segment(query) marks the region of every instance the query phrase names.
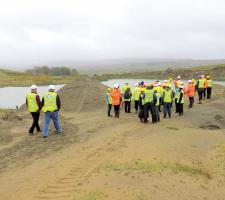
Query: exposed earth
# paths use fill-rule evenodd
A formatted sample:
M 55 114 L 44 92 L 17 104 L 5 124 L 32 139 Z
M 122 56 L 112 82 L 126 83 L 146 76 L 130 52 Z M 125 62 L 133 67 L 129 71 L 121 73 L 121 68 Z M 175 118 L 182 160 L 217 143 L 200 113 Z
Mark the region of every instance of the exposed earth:
M 53 126 L 49 137 L 45 139 L 39 134 L 28 136 L 27 131 L 31 123 L 31 117 L 24 108 L 17 112 L 1 116 L 0 123 L 0 192 L 2 200 L 60 199 L 65 200 L 192 200 L 200 199 L 205 200 L 225 200 L 225 89 L 215 85 L 212 101 L 205 100 L 202 105 L 195 104 L 194 109 L 188 109 L 186 103 L 184 117 L 178 117 L 174 113 L 172 119 L 162 119 L 160 123 L 154 125 L 150 123 L 146 124 L 139 123 L 136 113 L 126 114 L 122 110 L 120 119 L 106 117 L 106 108 L 104 100 L 105 87 L 95 80 L 79 78 L 72 83 L 66 86 L 59 92 L 63 105 L 60 111 L 60 119 L 63 130 L 63 134 L 59 136 L 54 134 Z M 43 114 L 40 122 L 43 124 Z

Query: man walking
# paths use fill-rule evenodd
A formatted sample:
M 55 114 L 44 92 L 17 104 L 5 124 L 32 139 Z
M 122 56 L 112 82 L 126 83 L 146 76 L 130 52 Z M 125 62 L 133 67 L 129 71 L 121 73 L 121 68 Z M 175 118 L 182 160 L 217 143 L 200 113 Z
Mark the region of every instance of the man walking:
M 165 90 L 163 94 L 163 98 L 164 112 L 164 118 L 168 117 L 167 116 L 167 113 L 170 119 L 171 117 L 171 103 L 174 97 L 174 91 L 169 87 L 171 86 L 167 85 Z
M 31 88 L 31 92 L 26 95 L 26 103 L 28 107 L 28 109 L 32 116 L 33 120 L 33 122 L 29 130 L 29 135 L 33 135 L 35 127 L 37 131 L 37 132 L 41 132 L 41 130 L 39 124 L 39 120 L 41 107 L 41 103 L 39 95 L 37 93 L 37 87 L 36 85 L 32 85 Z
M 122 95 L 119 89 L 119 85 L 115 84 L 117 85 L 114 85 L 114 89 L 113 90 L 110 94 L 110 95 L 112 99 L 112 105 L 114 106 L 115 118 L 119 118 L 120 110 L 120 105 L 122 101 Z
M 43 138 L 47 138 L 48 136 L 49 128 L 49 124 L 51 119 L 53 120 L 54 126 L 56 130 L 56 134 L 61 134 L 61 129 L 59 124 L 58 115 L 58 111 L 60 110 L 61 104 L 59 96 L 55 91 L 55 87 L 52 85 L 51 84 L 48 88 L 48 92 L 45 93 L 43 98 L 42 101 L 42 106 L 43 106 L 42 110 L 45 114 L 45 121 L 43 133 Z
M 188 82 L 187 93 L 187 95 L 189 99 L 189 108 L 192 108 L 194 103 L 195 90 L 195 86 L 190 79 Z
M 132 95 L 134 99 L 135 107 L 136 114 L 137 114 L 139 106 L 139 99 L 141 92 L 141 90 L 137 82 L 135 85 L 135 86 L 132 91 Z
M 213 84 L 211 78 L 210 80 L 210 76 L 207 76 L 207 83 L 208 81 L 207 90 L 207 99 L 211 99 L 212 87 Z
M 204 92 L 205 86 L 205 82 L 204 75 L 203 75 L 201 76 L 200 77 L 200 78 L 197 82 L 197 83 L 196 87 L 198 92 L 199 98 L 199 104 L 202 104 L 202 100 Z
M 130 108 L 131 110 L 131 100 L 132 94 L 129 86 L 128 86 L 123 95 L 125 107 L 125 113 L 131 113 Z

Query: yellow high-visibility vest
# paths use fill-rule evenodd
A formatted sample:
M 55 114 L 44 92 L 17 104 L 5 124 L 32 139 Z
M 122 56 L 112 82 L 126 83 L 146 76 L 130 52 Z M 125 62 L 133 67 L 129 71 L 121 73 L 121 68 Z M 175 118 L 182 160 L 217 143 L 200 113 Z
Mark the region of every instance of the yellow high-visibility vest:
M 39 107 L 37 103 L 36 98 L 37 94 L 35 93 L 28 93 L 26 97 L 27 101 L 28 107 L 29 112 L 37 112 L 39 108 Z
M 57 93 L 53 92 L 48 92 L 44 94 L 44 105 L 42 109 L 43 112 L 48 112 L 46 111 L 52 112 L 58 110 L 57 104 L 56 101 L 57 97 Z
M 198 88 L 202 89 L 205 88 L 205 80 L 203 79 L 199 79 L 199 81 Z
M 172 101 L 172 90 L 170 89 L 171 90 L 166 91 L 168 90 L 165 90 L 164 102 L 169 103 L 173 102 Z
M 208 87 L 211 88 L 212 88 L 212 80 L 210 78 L 208 81 Z
M 146 89 L 145 94 L 145 101 L 144 99 L 145 103 L 149 103 L 153 102 L 154 99 L 153 98 L 154 93 L 153 89 Z

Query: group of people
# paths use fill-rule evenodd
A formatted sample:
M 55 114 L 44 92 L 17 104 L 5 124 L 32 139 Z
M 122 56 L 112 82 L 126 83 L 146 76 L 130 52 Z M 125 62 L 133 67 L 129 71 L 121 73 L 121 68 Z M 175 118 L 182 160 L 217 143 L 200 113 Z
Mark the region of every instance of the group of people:
M 153 83 L 147 83 L 143 81 L 136 83 L 132 90 L 128 82 L 120 89 L 119 84 L 115 84 L 112 89 L 110 87 L 105 95 L 106 103 L 108 107 L 107 114 L 110 118 L 111 116 L 112 105 L 114 108 L 115 118 L 119 118 L 120 110 L 121 107 L 124 107 L 125 113 L 131 113 L 131 103 L 134 102 L 134 108 L 139 117 L 141 122 L 147 123 L 151 113 L 152 123 L 160 122 L 160 112 L 162 112 L 161 108 L 163 105 L 163 117 L 166 118 L 168 117 L 171 118 L 172 113 L 171 109 L 174 101 L 175 103 L 175 112 L 182 116 L 184 112 L 184 108 L 183 110 L 186 95 L 189 100 L 189 108 L 192 108 L 194 104 L 195 93 L 197 92 L 199 97 L 199 104 L 201 104 L 203 99 L 210 99 L 212 91 L 212 79 L 208 76 L 200 75 L 198 80 L 193 79 L 188 81 L 187 87 L 185 87 L 184 83 L 178 75 L 176 80 L 170 79 L 162 82 L 158 81 L 154 81 Z
M 54 85 L 50 85 L 48 88 L 48 92 L 46 92 L 41 100 L 39 95 L 38 94 L 38 89 L 36 85 L 32 85 L 30 89 L 32 90 L 26 95 L 26 104 L 28 108 L 28 111 L 31 113 L 33 120 L 32 124 L 29 130 L 29 135 L 33 135 L 34 133 L 35 127 L 37 132 L 43 132 L 43 139 L 48 137 L 49 129 L 49 125 L 52 118 L 54 125 L 54 126 L 56 130 L 56 134 L 61 134 L 62 131 L 60 127 L 58 116 L 58 111 L 60 110 L 61 104 L 59 96 L 55 91 L 55 89 Z M 45 114 L 45 118 L 43 131 L 41 129 L 39 125 L 40 111 L 43 111 Z

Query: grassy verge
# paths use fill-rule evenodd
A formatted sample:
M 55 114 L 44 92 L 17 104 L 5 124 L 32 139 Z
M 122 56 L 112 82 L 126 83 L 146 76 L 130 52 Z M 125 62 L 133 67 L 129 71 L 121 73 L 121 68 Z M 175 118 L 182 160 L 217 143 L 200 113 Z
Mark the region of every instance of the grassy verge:
M 151 162 L 147 162 L 140 160 L 124 165 L 113 164 L 109 164 L 100 167 L 96 170 L 100 172 L 102 170 L 107 171 L 122 172 L 127 171 L 125 172 L 134 171 L 139 171 L 149 173 L 159 172 L 168 170 L 171 171 L 176 174 L 180 173 L 184 173 L 188 175 L 195 176 L 199 176 L 203 177 L 207 179 L 211 179 L 212 177 L 210 173 L 203 167 L 198 165 L 199 166 L 190 165 L 179 163 L 175 163 Z

